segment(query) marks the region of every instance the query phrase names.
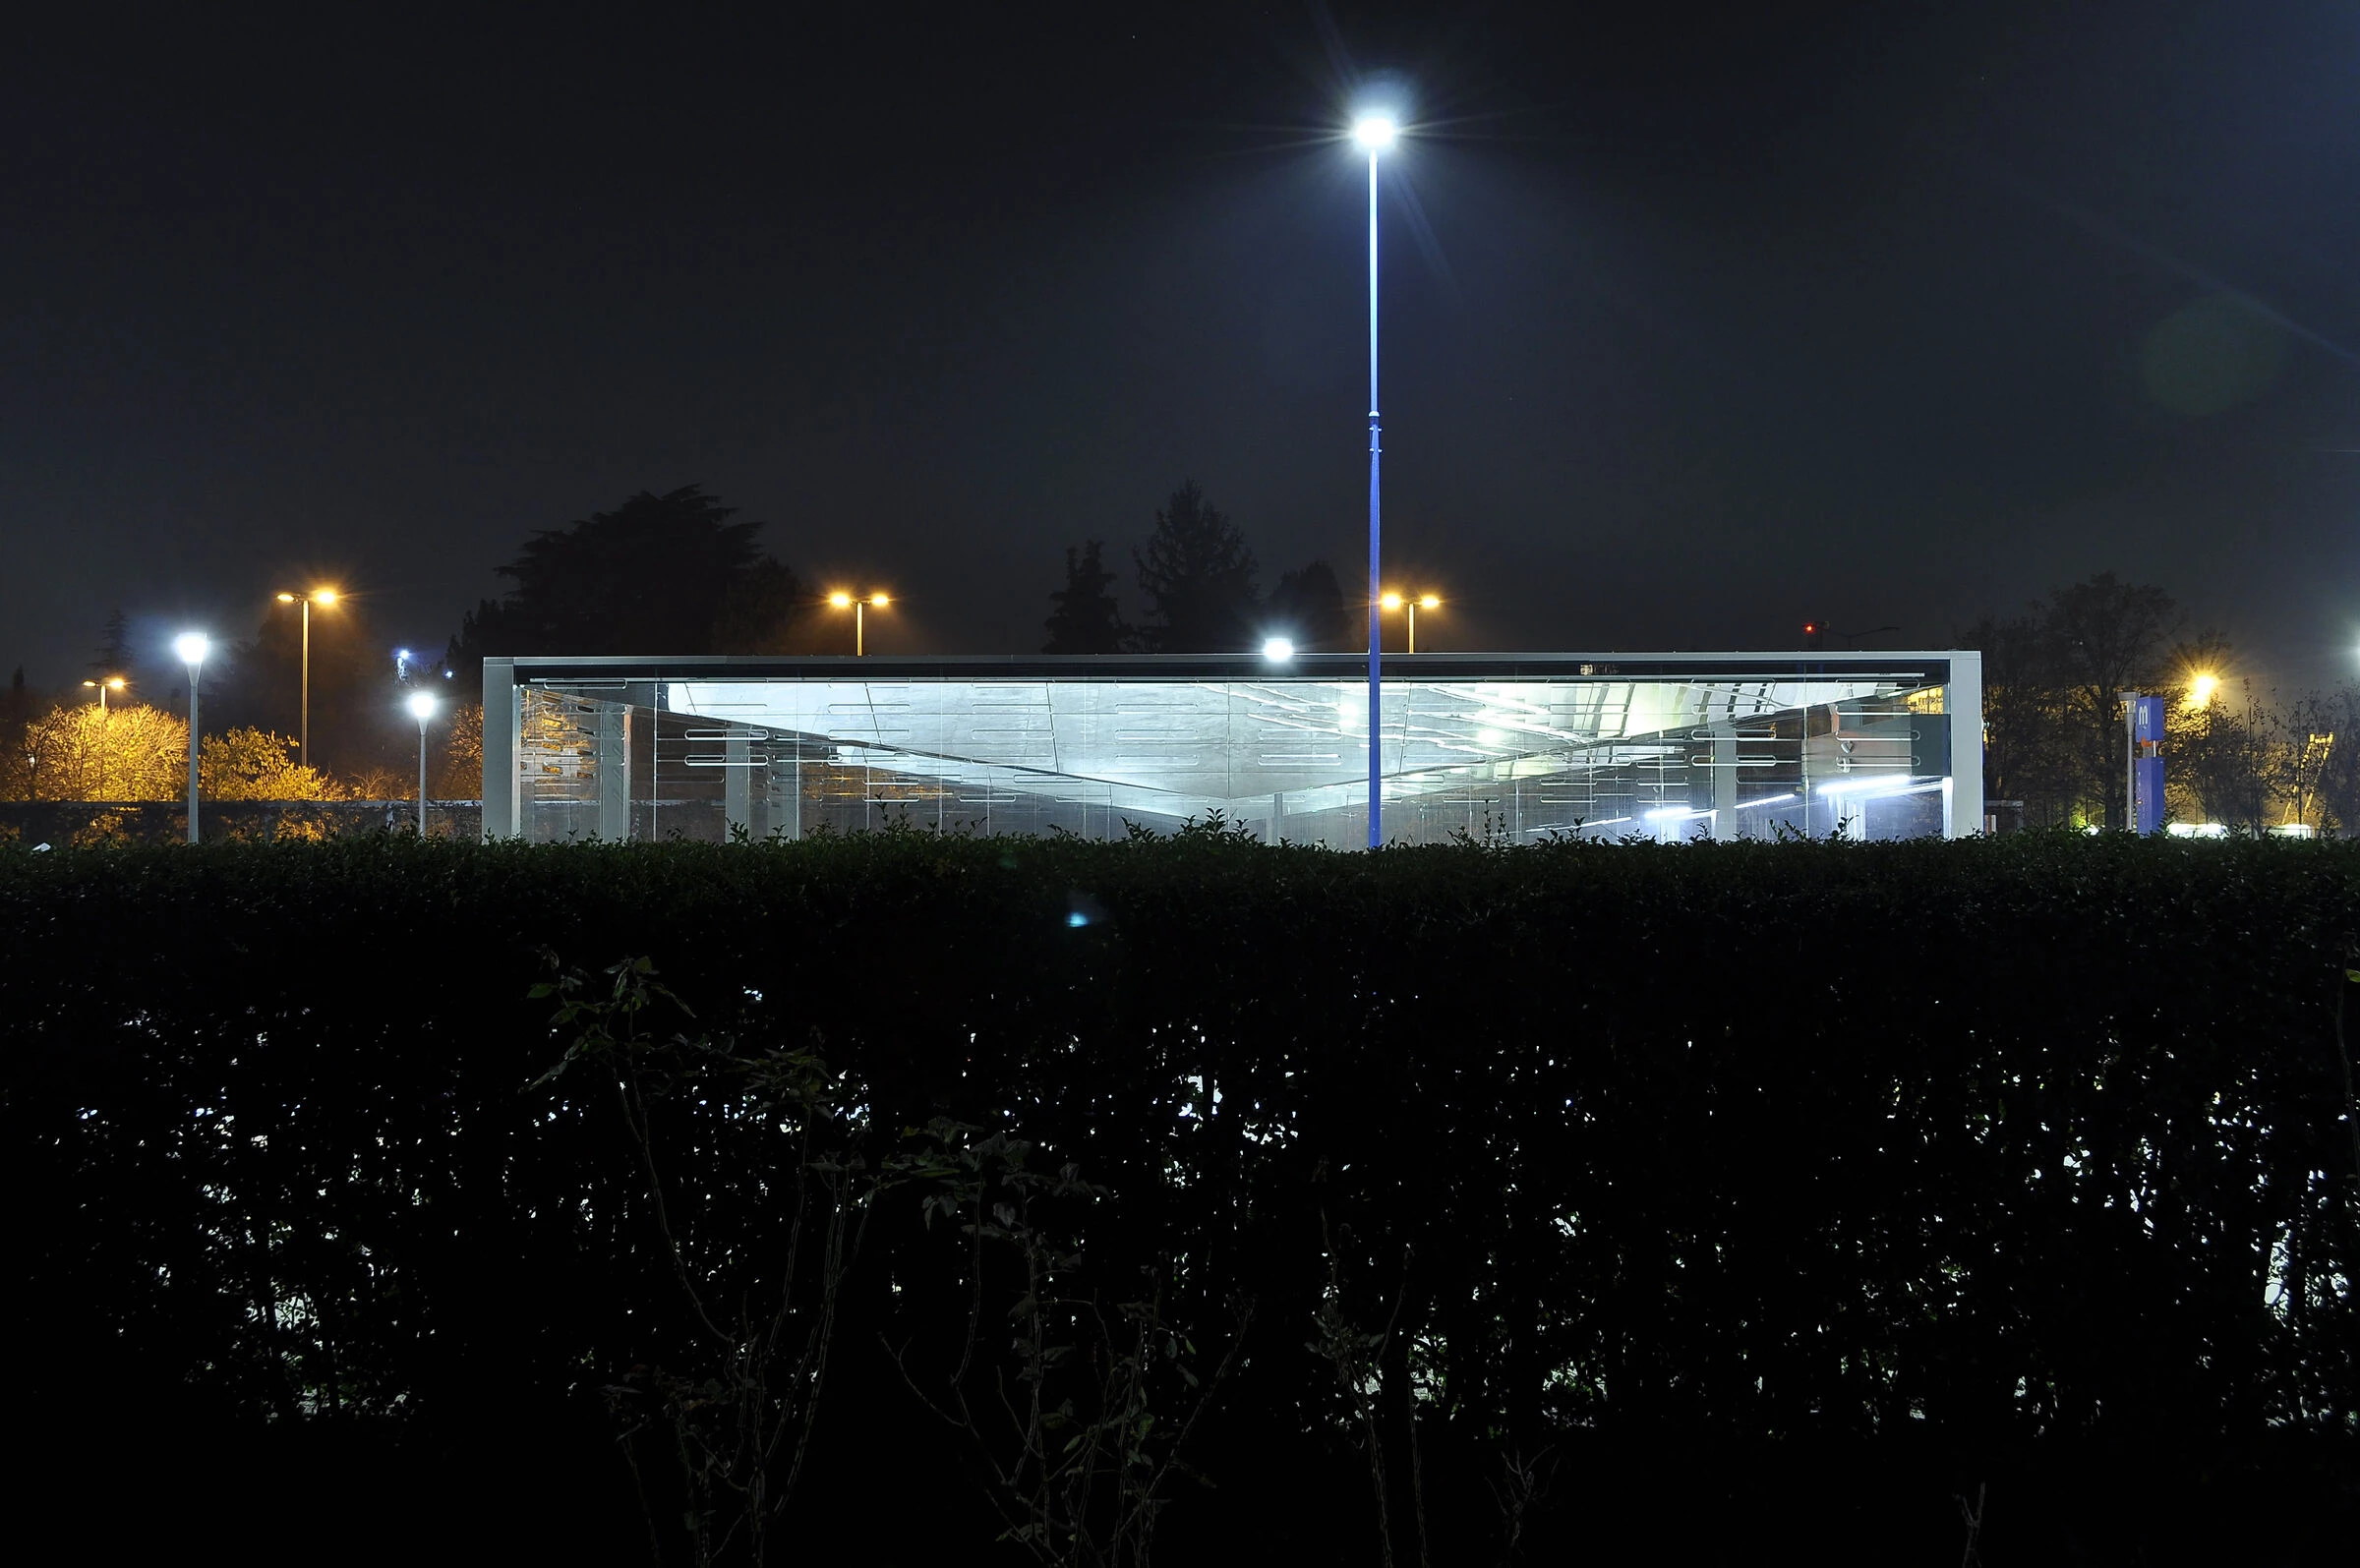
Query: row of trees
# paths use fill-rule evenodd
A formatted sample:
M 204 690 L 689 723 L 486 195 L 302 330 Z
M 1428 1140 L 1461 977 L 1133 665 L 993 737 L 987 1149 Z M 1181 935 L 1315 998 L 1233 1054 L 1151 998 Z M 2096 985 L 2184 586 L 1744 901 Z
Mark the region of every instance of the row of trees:
M 2286 695 L 2235 675 L 2235 647 L 2217 631 L 2190 631 L 2185 611 L 2159 587 L 2127 583 L 2107 572 L 2056 590 L 2012 616 L 1986 618 L 1959 635 L 1959 644 L 1985 653 L 1986 794 L 2011 816 L 2020 807 L 2025 825 L 2122 826 L 2125 822 L 2127 737 L 2121 693 L 2134 690 L 2167 697 L 2165 774 L 2167 819 L 2256 832 L 2297 823 L 2317 831 L 2360 832 L 2360 685 Z
M 516 557 L 496 569 L 512 585 L 502 598 L 479 602 L 448 646 L 447 663 L 462 680 L 473 680 L 486 656 L 651 653 L 792 654 L 834 645 L 841 634 L 816 616 L 822 602 L 789 565 L 758 548 L 760 528 L 695 485 L 659 494 L 643 491 L 616 508 L 531 535 Z M 1137 626 L 1124 618 L 1102 541 L 1092 540 L 1066 551 L 1066 583 L 1052 594 L 1046 652 L 1062 653 L 1243 651 L 1281 635 L 1308 649 L 1346 646 L 1353 628 L 1336 576 L 1324 560 L 1284 572 L 1266 596 L 1259 584 L 1260 563 L 1239 527 L 1190 479 L 1173 491 L 1134 560 L 1145 615 Z
M 103 708 L 94 703 L 36 703 L 19 679 L 0 714 L 0 798 L 27 800 L 130 801 L 180 799 L 186 794 L 189 728 L 186 718 L 153 705 L 133 703 Z M 338 775 L 298 761 L 296 739 L 262 727 L 243 726 L 202 735 L 198 754 L 200 789 L 205 798 L 219 800 L 318 800 L 405 798 L 416 790 L 415 772 L 376 766 Z M 472 797 L 480 790 L 481 708 L 457 708 L 431 753 L 429 789 L 440 797 Z
M 1259 563 L 1240 530 L 1226 514 L 1207 500 L 1193 478 L 1172 493 L 1144 548 L 1134 552 L 1139 590 L 1149 611 L 1141 626 L 1126 623 L 1112 587 L 1118 576 L 1104 564 L 1102 541 L 1092 540 L 1066 550 L 1066 584 L 1052 593 L 1044 652 L 1055 654 L 1231 652 L 1253 649 L 1271 636 L 1286 637 L 1301 649 L 1316 650 L 1348 647 L 1353 624 L 1333 570 L 1322 559 L 1282 574 L 1267 598 L 1258 591 Z

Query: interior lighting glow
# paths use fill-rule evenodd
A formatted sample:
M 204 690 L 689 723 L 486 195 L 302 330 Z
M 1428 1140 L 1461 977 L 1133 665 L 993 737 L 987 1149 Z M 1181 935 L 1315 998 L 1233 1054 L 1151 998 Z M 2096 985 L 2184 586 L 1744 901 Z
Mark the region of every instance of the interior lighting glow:
M 2226 838 L 2228 830 L 2225 825 L 2214 823 L 2173 823 L 2166 826 L 2166 834 L 2171 837 L 2180 838 L 2213 839 Z
M 1363 150 L 1373 154 L 1384 152 L 1391 148 L 1397 141 L 1398 127 L 1392 116 L 1382 114 L 1368 114 L 1355 119 L 1352 129 L 1352 139 Z
M 1295 650 L 1291 640 L 1280 637 L 1267 639 L 1262 648 L 1262 655 L 1268 661 L 1278 663 L 1290 661 L 1294 656 Z
M 1873 778 L 1838 780 L 1820 785 L 1818 792 L 1824 795 L 1855 793 L 1877 795 L 1931 791 L 1940 787 L 1939 782 L 1928 784 L 1914 784 L 1904 778 Z
M 1782 794 L 1763 797 L 1739 803 L 1736 809 L 1740 811 L 1768 805 L 1794 801 L 1800 797 L 1796 792 L 1790 791 Z

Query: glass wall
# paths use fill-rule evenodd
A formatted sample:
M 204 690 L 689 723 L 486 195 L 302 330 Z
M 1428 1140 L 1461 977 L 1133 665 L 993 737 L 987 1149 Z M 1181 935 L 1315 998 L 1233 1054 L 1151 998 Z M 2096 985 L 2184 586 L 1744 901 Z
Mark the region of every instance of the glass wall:
M 497 833 L 496 784 L 513 801 L 510 831 L 530 841 L 784 838 L 904 825 L 962 833 L 1114 837 L 1219 817 L 1268 839 L 1354 848 L 1366 842 L 1369 691 L 1350 660 L 1311 656 L 1282 670 L 1240 660 L 1169 670 L 1164 660 L 850 661 L 515 661 L 503 670 L 513 744 L 487 748 L 487 833 Z M 1880 660 L 1747 656 L 1721 669 L 1679 656 L 1599 660 L 1420 656 L 1387 661 L 1378 734 L 1387 842 L 1435 842 L 1462 834 L 1506 843 L 1564 836 L 1672 840 L 1839 833 L 1858 839 L 1919 837 L 1980 828 L 1980 802 L 1959 823 L 1952 763 L 1958 715 L 1952 654 Z

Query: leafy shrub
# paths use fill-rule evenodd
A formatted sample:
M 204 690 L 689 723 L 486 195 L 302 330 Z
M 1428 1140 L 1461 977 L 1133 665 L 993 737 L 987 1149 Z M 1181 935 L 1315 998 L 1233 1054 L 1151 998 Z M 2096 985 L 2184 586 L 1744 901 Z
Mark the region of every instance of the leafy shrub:
M 1107 1311 L 1150 1300 L 1155 1336 L 1243 1351 L 1191 1439 L 1156 1545 L 1181 1562 L 1248 1538 L 1296 1562 L 1497 1558 L 1516 1531 L 1536 1557 L 1614 1535 L 1720 1550 L 1760 1544 L 1763 1519 L 1809 1520 L 1811 1539 L 1958 1557 L 1958 1496 L 1989 1495 L 1980 1550 L 2173 1557 L 2244 1541 L 2263 1509 L 2279 1556 L 2326 1555 L 2349 1513 L 2360 1392 L 2360 1192 L 2335 1023 L 2360 914 L 2360 845 L 2028 836 L 1990 842 L 1421 849 L 1358 856 L 1244 844 L 1217 833 L 1111 845 L 888 834 L 772 845 L 483 846 L 381 838 L 313 845 L 0 850 L 1 1107 L 20 1250 L 16 1342 L 42 1348 L 20 1399 L 90 1414 L 95 1457 L 122 1409 L 197 1428 L 221 1455 L 393 1444 L 380 1474 L 539 1521 L 556 1508 L 610 1549 L 645 1545 L 601 1391 L 690 1354 L 675 1271 L 610 1093 L 573 1074 L 528 1090 L 566 1049 L 529 987 L 548 949 L 584 968 L 642 954 L 713 1035 L 824 1063 L 873 1171 L 908 1151 L 902 1130 L 951 1125 L 1019 1137 L 1088 1178 L 1043 1227 Z M 913 1191 L 885 1190 L 842 1297 L 839 1355 L 797 1507 L 806 1540 L 860 1540 L 894 1557 L 994 1536 L 981 1462 L 912 1394 L 1018 1377 L 1024 1248 L 951 1245 Z M 776 1132 L 677 1095 L 658 1133 L 715 1255 L 776 1224 Z M 957 1358 L 981 1301 L 998 1326 L 974 1374 Z

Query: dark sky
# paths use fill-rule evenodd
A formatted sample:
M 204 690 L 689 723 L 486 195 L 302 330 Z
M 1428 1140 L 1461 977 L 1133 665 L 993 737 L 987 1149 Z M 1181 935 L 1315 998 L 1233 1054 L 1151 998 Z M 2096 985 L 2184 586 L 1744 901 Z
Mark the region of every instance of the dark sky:
M 244 636 L 273 589 L 322 576 L 363 593 L 384 637 L 438 648 L 528 531 L 694 481 L 768 523 L 765 543 L 815 585 L 881 584 L 904 599 L 870 633 L 881 651 L 1032 650 L 1067 543 L 1099 536 L 1125 563 L 1172 484 L 1192 475 L 1247 528 L 1266 578 L 1320 554 L 1349 583 L 1365 569 L 1363 168 L 1331 135 L 1377 82 L 1415 127 L 1385 192 L 1388 560 L 1452 603 L 1420 629 L 1437 647 L 1780 647 L 1806 614 L 1916 646 L 2094 569 L 2160 583 L 2275 679 L 2339 680 L 2360 650 L 2360 11 L 2330 3 L 1911 7 L 1131 5 L 1084 6 L 772 8 L 741 22 L 648 10 L 336 8 L 217 16 L 97 7 L 8 40 L 0 89 L 0 657 L 42 681 L 76 678 L 114 605 L 155 642 L 189 620 Z

